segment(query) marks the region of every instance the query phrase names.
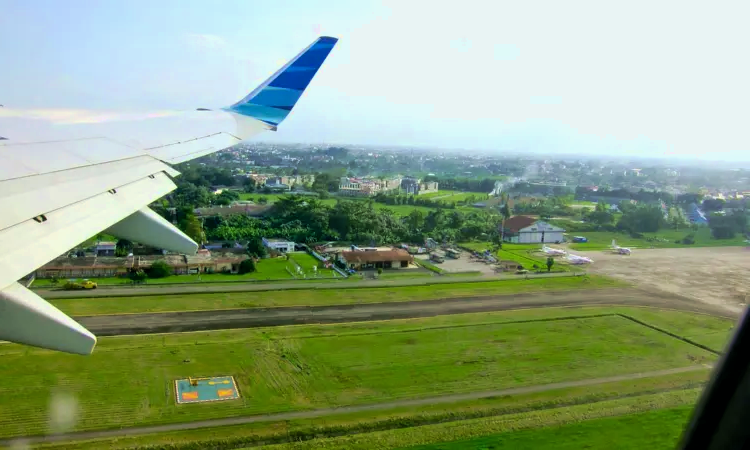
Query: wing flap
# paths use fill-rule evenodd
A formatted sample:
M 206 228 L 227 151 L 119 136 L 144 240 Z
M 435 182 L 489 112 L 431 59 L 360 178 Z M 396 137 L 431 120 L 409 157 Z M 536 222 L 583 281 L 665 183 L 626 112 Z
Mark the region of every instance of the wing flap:
M 5 212 L 0 217 L 0 230 L 4 229 L 32 218 L 120 187 L 140 179 L 163 172 L 175 177 L 179 173 L 164 163 L 152 157 L 144 155 L 138 157 L 61 171 L 3 181 L 0 181 L 0 210 Z
M 3 340 L 76 354 L 87 355 L 93 351 L 97 341 L 94 335 L 72 319 L 31 291 L 16 282 L 0 291 L 0 340 Z

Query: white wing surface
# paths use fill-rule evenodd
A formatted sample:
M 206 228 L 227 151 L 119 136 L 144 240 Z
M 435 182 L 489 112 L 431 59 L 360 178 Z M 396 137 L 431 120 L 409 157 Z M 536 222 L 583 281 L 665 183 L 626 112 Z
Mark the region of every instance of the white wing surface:
M 192 255 L 199 245 L 146 206 L 176 188 L 171 178 L 180 174 L 170 166 L 224 149 L 265 130 L 274 130 L 288 115 L 337 42 L 336 38 L 320 37 L 243 99 L 231 106 L 214 110 L 199 108 L 193 111 L 161 111 L 143 114 L 74 110 L 18 110 L 6 105 L 0 107 L 0 223 L 0 339 L 78 354 L 91 354 L 96 343 L 96 337 L 57 309 L 21 285 L 17 281 L 90 237 L 104 230 L 116 236 Z

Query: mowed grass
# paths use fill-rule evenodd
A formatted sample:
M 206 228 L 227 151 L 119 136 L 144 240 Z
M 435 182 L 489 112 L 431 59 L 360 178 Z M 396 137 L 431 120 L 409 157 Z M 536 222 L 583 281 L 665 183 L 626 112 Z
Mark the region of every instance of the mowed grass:
M 637 435 L 646 418 L 635 416 L 643 413 L 674 410 L 683 411 L 666 417 L 668 430 L 658 431 L 658 421 L 649 425 L 640 438 L 640 442 L 652 442 L 656 445 L 671 441 L 673 449 L 678 434 L 675 429 L 684 424 L 687 412 L 697 398 L 700 391 L 696 389 L 662 393 L 573 406 L 417 427 L 390 430 L 333 438 L 259 447 L 265 450 L 339 449 L 344 450 L 355 450 L 390 448 L 447 449 L 488 449 L 499 448 L 518 449 L 554 448 L 579 449 L 584 448 L 657 449 L 666 447 L 652 446 L 629 446 L 628 442 L 615 442 L 617 434 L 611 440 L 596 432 L 597 424 L 607 427 L 602 432 L 613 430 L 620 418 L 622 427 L 618 434 L 624 438 Z M 496 439 L 503 439 L 508 446 L 483 445 L 478 441 L 486 436 Z M 568 436 L 561 427 L 572 427 L 567 430 L 582 432 L 582 436 Z M 460 446 L 472 442 L 481 446 Z M 565 442 L 575 442 L 579 445 L 568 446 Z M 455 446 L 448 447 L 448 442 L 456 442 Z M 609 418 L 613 422 L 598 422 Z M 593 427 L 576 428 L 588 425 Z
M 564 316 L 571 311 L 559 307 L 556 311 L 521 311 L 436 318 L 355 324 L 303 326 L 166 335 L 102 338 L 93 355 L 83 357 L 10 344 L 0 345 L 0 395 L 0 437 L 45 433 L 52 396 L 64 395 L 76 398 L 79 414 L 76 430 L 119 427 L 360 404 L 543 384 L 706 364 L 715 360 L 714 354 L 618 316 L 589 316 L 607 308 L 589 309 L 587 318 Z M 241 400 L 178 407 L 173 399 L 174 380 L 182 377 L 234 375 L 241 393 Z
M 52 304 L 67 314 L 75 316 L 107 314 L 202 310 L 264 307 L 337 305 L 430 300 L 444 298 L 503 295 L 527 292 L 577 290 L 627 286 L 623 283 L 609 278 L 595 276 L 582 277 L 565 277 L 545 279 L 520 279 L 451 283 L 439 283 L 424 285 L 370 288 L 349 288 L 343 289 L 327 284 L 318 286 L 314 289 L 306 289 L 173 295 L 162 295 L 129 297 L 50 299 Z
M 178 444 L 201 445 L 211 449 L 211 441 L 220 440 L 228 445 L 224 448 L 235 448 L 260 442 L 284 442 L 319 438 L 332 435 L 339 436 L 342 430 L 351 434 L 379 430 L 412 427 L 451 421 L 464 420 L 571 406 L 630 397 L 640 397 L 657 393 L 690 389 L 702 386 L 707 381 L 710 371 L 706 369 L 697 371 L 623 381 L 604 383 L 572 388 L 564 388 L 512 395 L 487 397 L 479 399 L 423 405 L 394 407 L 336 414 L 310 418 L 274 421 L 145 435 L 141 435 L 59 444 L 46 444 L 40 448 L 87 450 L 106 448 L 132 448 L 138 446 Z
M 507 432 L 465 440 L 406 447 L 412 450 L 463 450 L 503 448 L 518 450 L 577 450 L 586 448 L 631 450 L 650 449 L 674 449 L 690 417 L 692 406 L 687 406 L 647 411 L 628 415 L 593 419 L 578 423 L 572 423 L 558 426 Z
M 571 243 L 570 248 L 576 250 L 600 250 L 609 248 L 613 239 L 622 247 L 652 248 L 680 248 L 726 246 L 741 246 L 746 245 L 744 236 L 738 234 L 732 239 L 713 239 L 709 227 L 701 227 L 696 231 L 685 229 L 678 230 L 666 229 L 653 233 L 642 233 L 648 238 L 654 238 L 650 241 L 645 238 L 634 238 L 627 234 L 612 232 L 569 232 L 569 240 L 574 236 L 584 236 L 590 241 L 585 243 Z M 695 234 L 695 244 L 687 245 L 674 242 L 692 233 Z

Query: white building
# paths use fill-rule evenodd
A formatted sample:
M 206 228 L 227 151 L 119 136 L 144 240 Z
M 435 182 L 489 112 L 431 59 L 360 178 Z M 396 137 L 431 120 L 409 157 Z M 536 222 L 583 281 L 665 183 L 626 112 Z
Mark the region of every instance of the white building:
M 95 250 L 96 256 L 115 256 L 116 247 L 116 243 L 114 242 L 101 241 L 96 244 Z
M 505 221 L 504 230 L 504 240 L 513 243 L 558 243 L 563 241 L 563 234 L 565 230 L 542 221 L 526 216 L 514 216 Z
M 295 244 L 294 242 L 281 239 L 272 239 L 262 238 L 263 245 L 270 249 L 272 249 L 284 253 L 289 252 L 293 252 L 295 249 Z

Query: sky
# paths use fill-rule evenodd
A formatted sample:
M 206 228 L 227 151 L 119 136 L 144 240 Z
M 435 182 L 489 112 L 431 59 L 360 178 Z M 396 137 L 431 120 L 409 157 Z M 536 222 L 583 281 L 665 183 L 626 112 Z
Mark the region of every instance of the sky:
M 750 2 L 737 1 L 700 2 L 696 1 L 478 1 L 442 2 L 415 0 L 379 1 L 357 0 L 298 1 L 84 0 L 0 0 L 0 104 L 17 108 L 84 108 L 130 111 L 168 110 L 226 106 L 240 99 L 321 34 L 341 39 L 294 110 L 276 131 L 259 136 L 263 141 L 415 146 L 521 152 L 696 158 L 729 161 L 750 160 L 750 62 L 748 56 Z

